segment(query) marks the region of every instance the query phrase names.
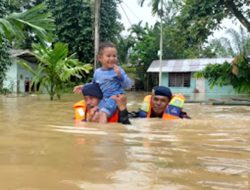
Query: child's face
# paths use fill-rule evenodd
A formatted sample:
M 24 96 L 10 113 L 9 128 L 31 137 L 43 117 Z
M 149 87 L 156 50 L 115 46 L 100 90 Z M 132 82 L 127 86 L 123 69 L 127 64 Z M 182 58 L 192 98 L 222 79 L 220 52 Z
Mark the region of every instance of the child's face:
M 114 67 L 115 64 L 117 64 L 117 52 L 116 48 L 111 47 L 107 47 L 103 49 L 101 53 L 98 57 L 98 59 L 101 63 L 103 68 L 105 69 L 109 69 Z

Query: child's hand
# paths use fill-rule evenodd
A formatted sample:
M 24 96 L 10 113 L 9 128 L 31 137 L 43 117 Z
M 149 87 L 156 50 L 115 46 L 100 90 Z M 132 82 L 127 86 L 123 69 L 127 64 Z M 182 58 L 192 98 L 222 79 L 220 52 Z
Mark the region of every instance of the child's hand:
M 74 93 L 79 94 L 82 92 L 83 85 L 77 85 L 79 86 L 75 86 L 73 90 Z
M 121 77 L 121 73 L 119 67 L 115 64 L 113 68 L 114 68 L 114 70 L 118 77 Z

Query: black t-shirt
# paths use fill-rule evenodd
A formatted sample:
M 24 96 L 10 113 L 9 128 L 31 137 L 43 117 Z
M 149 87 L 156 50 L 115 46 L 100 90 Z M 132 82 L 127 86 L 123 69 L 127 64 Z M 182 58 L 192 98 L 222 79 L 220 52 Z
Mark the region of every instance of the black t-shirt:
M 161 114 L 157 116 L 157 115 L 152 109 L 151 113 L 150 118 L 162 118 L 163 115 L 163 111 L 162 113 L 162 114 Z

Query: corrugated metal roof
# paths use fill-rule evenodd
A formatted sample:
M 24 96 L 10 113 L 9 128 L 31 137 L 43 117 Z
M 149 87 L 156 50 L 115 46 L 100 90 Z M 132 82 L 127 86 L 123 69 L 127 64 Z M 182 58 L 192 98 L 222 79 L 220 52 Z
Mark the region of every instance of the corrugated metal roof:
M 26 50 L 22 49 L 10 49 L 9 52 L 11 57 L 17 57 L 27 54 L 32 55 L 32 52 L 30 50 L 24 49 Z
M 11 59 L 12 58 L 20 58 L 33 63 L 36 63 L 37 61 L 36 57 L 35 57 L 31 51 L 26 49 L 27 50 L 19 49 L 10 49 L 9 51 Z
M 196 59 L 186 59 L 166 60 L 162 60 L 162 72 L 193 72 L 200 71 L 205 68 L 208 64 L 222 64 L 226 61 L 230 63 L 233 61 L 233 58 L 200 58 Z M 159 72 L 160 70 L 160 65 L 159 60 L 154 60 L 151 64 L 147 71 L 148 72 Z

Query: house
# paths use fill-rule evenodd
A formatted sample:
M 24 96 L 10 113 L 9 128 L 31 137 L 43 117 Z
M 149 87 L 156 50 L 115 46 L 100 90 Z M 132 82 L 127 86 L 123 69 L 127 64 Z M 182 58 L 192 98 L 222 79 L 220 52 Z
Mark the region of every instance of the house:
M 12 63 L 6 73 L 6 77 L 4 81 L 3 82 L 3 88 L 5 88 L 9 90 L 14 93 L 18 93 L 29 92 L 34 91 L 34 89 L 31 85 L 32 74 L 26 70 L 20 65 L 17 63 L 20 57 L 21 58 L 25 60 L 26 60 L 31 67 L 34 68 L 37 66 L 36 61 L 36 59 L 29 50 L 12 50 L 14 49 L 10 50 L 11 60 Z
M 234 58 L 199 58 L 197 59 L 187 59 L 165 60 L 162 61 L 162 85 L 170 87 L 174 93 L 183 93 L 187 94 L 194 93 L 202 93 L 207 94 L 205 93 L 228 94 L 234 94 L 233 87 L 229 85 L 220 87 L 216 86 L 211 89 L 207 80 L 203 78 L 204 79 L 197 79 L 192 76 L 195 72 L 203 70 L 208 64 L 222 64 L 225 62 L 231 63 Z M 153 74 L 156 80 L 158 79 L 160 68 L 160 64 L 159 60 L 154 60 L 151 64 L 147 71 L 148 72 Z

